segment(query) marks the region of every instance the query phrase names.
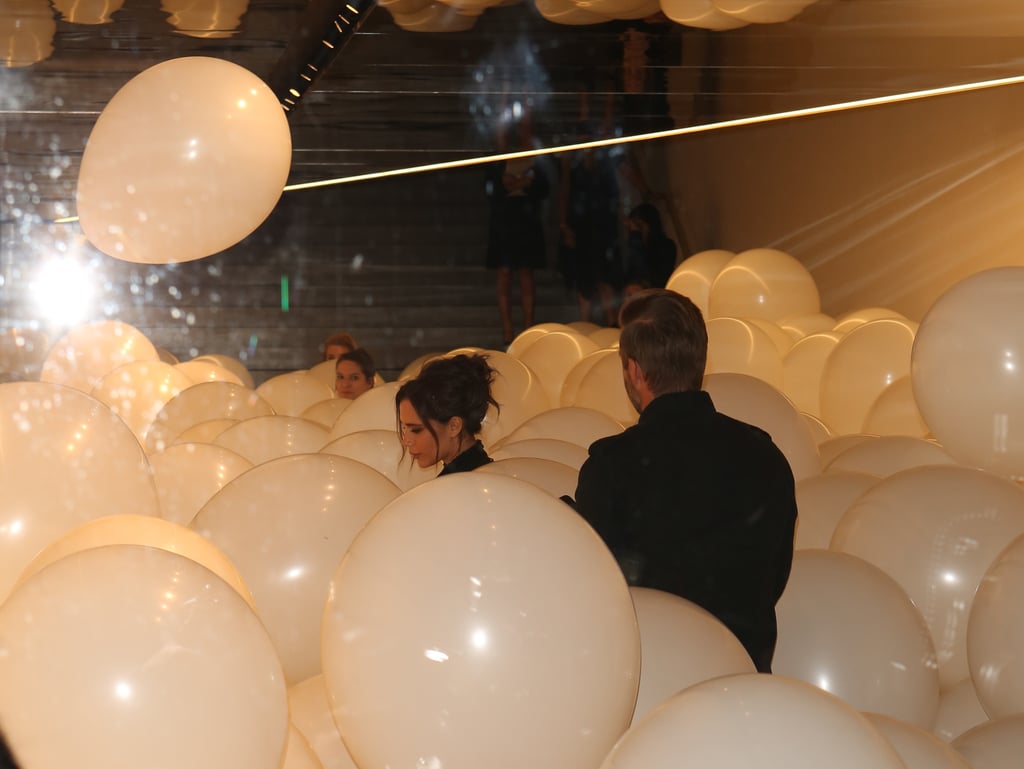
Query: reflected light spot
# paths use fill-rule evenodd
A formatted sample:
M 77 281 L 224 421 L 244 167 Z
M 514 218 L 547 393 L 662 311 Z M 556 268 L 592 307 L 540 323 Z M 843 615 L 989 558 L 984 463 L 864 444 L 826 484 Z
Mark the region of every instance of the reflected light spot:
M 284 576 L 286 580 L 294 581 L 300 578 L 304 575 L 305 571 L 302 566 L 294 566 L 286 571 Z
M 133 692 L 131 685 L 124 681 L 120 681 L 115 684 L 114 690 L 116 698 L 123 700 L 128 700 L 132 698 Z
M 830 691 L 830 681 L 828 677 L 824 675 L 822 675 L 817 678 L 816 684 L 819 688 L 825 691 Z
M 471 636 L 471 644 L 478 649 L 486 649 L 488 645 L 488 641 L 487 632 L 483 629 L 476 629 Z
M 435 662 L 446 662 L 449 658 L 447 654 L 437 649 L 426 649 L 423 655 L 429 660 Z
M 943 582 L 947 584 L 954 585 L 959 583 L 959 579 L 956 573 L 951 571 L 947 571 L 942 573 L 941 578 Z
M 240 109 L 246 109 L 248 105 L 247 101 L 244 99 L 240 99 L 236 102 L 236 106 Z
M 14 536 L 21 534 L 24 529 L 24 522 L 20 519 L 16 519 L 6 526 L 0 527 L 0 534 L 4 534 Z

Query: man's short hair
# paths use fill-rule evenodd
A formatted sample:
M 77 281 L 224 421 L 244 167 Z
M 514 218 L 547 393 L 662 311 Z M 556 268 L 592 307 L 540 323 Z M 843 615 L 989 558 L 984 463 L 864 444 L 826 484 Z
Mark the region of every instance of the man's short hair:
M 643 372 L 648 386 L 655 396 L 669 392 L 701 389 L 706 365 L 708 339 L 706 326 L 700 309 L 688 298 L 674 291 L 652 288 L 632 294 L 622 306 L 619 319 L 622 330 L 619 341 L 620 357 L 625 368 L 629 359 L 635 360 Z

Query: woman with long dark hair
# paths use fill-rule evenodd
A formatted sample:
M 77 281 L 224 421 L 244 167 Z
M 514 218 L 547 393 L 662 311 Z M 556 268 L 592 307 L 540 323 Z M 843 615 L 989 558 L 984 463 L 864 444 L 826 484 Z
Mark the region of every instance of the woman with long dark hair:
M 444 466 L 441 475 L 473 470 L 492 461 L 478 437 L 489 406 L 499 407 L 491 392 L 495 371 L 482 354 L 469 355 L 461 354 L 450 358 L 437 358 L 426 363 L 416 377 L 404 383 L 396 393 L 396 409 L 399 435 L 403 448 L 420 467 L 426 468 L 441 462 Z

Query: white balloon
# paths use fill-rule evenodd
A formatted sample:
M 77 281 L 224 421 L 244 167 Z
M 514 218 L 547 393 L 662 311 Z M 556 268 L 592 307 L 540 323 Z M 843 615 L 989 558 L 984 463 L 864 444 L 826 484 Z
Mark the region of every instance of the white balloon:
M 888 740 L 897 751 L 908 769 L 973 769 L 960 754 L 951 748 L 937 736 L 917 726 L 902 720 L 879 714 L 868 712 L 866 716 L 880 733 Z
M 972 769 L 1019 769 L 1024 751 L 1024 712 L 979 724 L 954 740 L 950 745 L 965 758 Z
M 422 468 L 404 451 L 396 432 L 392 430 L 366 430 L 349 433 L 327 443 L 320 451 L 327 454 L 351 458 L 371 467 L 384 475 L 403 491 L 407 490 L 437 476 L 441 469 L 439 465 Z
M 273 408 L 251 390 L 237 383 L 211 381 L 195 385 L 183 391 L 166 403 L 154 419 L 146 435 L 146 451 L 152 452 L 164 449 L 189 428 L 204 422 L 226 419 L 239 421 L 252 417 L 273 414 Z
M 547 438 L 536 438 L 513 441 L 503 441 L 498 448 L 490 452 L 491 457 L 496 460 L 518 457 L 533 457 L 552 460 L 569 466 L 578 471 L 587 458 L 588 452 L 586 448 L 567 441 Z
M 233 479 L 253 466 L 249 460 L 228 449 L 207 443 L 179 443 L 149 456 L 160 505 L 161 517 L 186 527 L 199 511 L 216 493 Z
M 878 482 L 878 477 L 865 473 L 839 471 L 807 478 L 797 481 L 795 491 L 798 515 L 794 548 L 798 550 L 814 548 L 828 548 L 836 527 L 843 516 L 856 499 Z
M 890 476 L 902 470 L 928 465 L 952 465 L 956 463 L 941 446 L 931 441 L 910 436 L 882 436 L 863 441 L 856 441 L 836 455 L 824 468 L 827 473 L 842 472 L 847 473 L 851 472 L 864 473 L 882 477 Z
M 771 769 L 906 769 L 895 751 L 858 711 L 838 698 L 808 683 L 783 676 L 750 673 L 717 677 L 686 688 L 640 719 L 618 742 L 602 764 L 600 769 L 674 769 L 687 768 L 742 769 L 757 767 Z
M 881 569 L 857 557 L 829 550 L 813 549 L 797 551 L 784 593 L 777 604 L 779 635 L 772 666 L 773 673 L 799 678 L 840 697 L 860 711 L 876 712 L 912 723 L 921 728 L 931 728 L 938 707 L 939 677 L 934 645 L 924 618 L 901 586 Z
M 499 474 L 518 479 L 532 484 L 557 498 L 575 495 L 578 478 L 578 470 L 556 461 L 531 457 L 516 457 L 494 461 L 479 468 L 477 472 Z
M 307 453 L 317 453 L 327 442 L 328 430 L 324 426 L 306 419 L 276 414 L 249 418 L 231 426 L 219 433 L 214 441 L 215 445 L 222 446 L 246 458 L 255 465 L 289 455 Z
M 325 769 L 357 769 L 339 733 L 332 717 L 328 694 L 322 673 L 318 674 L 290 686 L 288 690 L 288 699 L 292 722 L 308 741 Z
M 789 462 L 796 481 L 817 475 L 822 471 L 816 442 L 805 421 L 789 400 L 783 394 L 760 379 L 740 374 L 724 373 L 707 375 L 704 380 L 704 388 L 711 396 L 717 410 L 732 417 L 756 426 L 768 433 Z
M 972 680 L 968 677 L 942 690 L 940 697 L 939 707 L 933 727 L 933 732 L 944 741 L 950 742 L 973 727 L 990 720 L 978 699 Z
M 89 393 L 106 374 L 123 365 L 135 361 L 159 362 L 159 357 L 152 343 L 142 332 L 130 325 L 119 321 L 99 321 L 74 327 L 60 338 L 46 356 L 40 375 L 40 381 L 68 386 Z
M 553 439 L 566 441 L 588 449 L 595 440 L 622 432 L 624 427 L 612 417 L 600 411 L 590 408 L 568 406 L 542 412 L 524 423 L 496 446 L 498 447 L 528 439 Z
M 630 587 L 640 633 L 642 662 L 640 686 L 633 718 L 634 723 L 677 692 L 702 681 L 725 675 L 756 672 L 754 665 L 742 644 L 722 622 L 700 606 L 671 593 L 644 587 Z
M 77 188 L 78 218 L 87 238 L 103 253 L 127 261 L 154 264 L 181 262 L 207 257 L 239 242 L 263 222 L 279 200 L 291 165 L 291 140 L 286 117 L 274 92 L 259 77 L 230 61 L 207 57 L 182 57 L 158 63 L 132 78 L 107 103 L 91 131 L 82 159 Z
M 334 396 L 333 387 L 327 385 L 306 371 L 297 371 L 271 377 L 256 388 L 255 392 L 270 404 L 276 414 L 290 416 L 300 416 L 308 407 Z

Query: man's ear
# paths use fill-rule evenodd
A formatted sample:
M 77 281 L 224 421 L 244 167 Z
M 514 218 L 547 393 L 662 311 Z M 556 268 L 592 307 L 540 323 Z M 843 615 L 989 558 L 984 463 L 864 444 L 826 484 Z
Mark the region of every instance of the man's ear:
M 646 382 L 646 378 L 638 362 L 632 358 L 627 359 L 627 367 L 626 369 L 629 380 L 634 387 L 640 386 Z

